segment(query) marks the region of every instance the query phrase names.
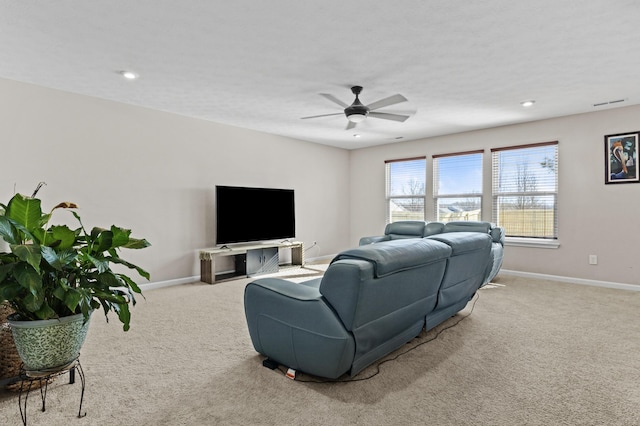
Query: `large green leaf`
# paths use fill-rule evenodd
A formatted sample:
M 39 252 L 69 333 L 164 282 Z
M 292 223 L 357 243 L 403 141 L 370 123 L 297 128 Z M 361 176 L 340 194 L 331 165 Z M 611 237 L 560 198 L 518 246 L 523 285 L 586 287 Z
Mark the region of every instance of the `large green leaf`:
M 111 272 L 102 273 L 97 275 L 96 279 L 96 283 L 98 284 L 100 288 L 106 289 L 118 287 L 122 286 L 123 284 L 117 277 L 116 275 Z
M 14 263 L 2 264 L 0 262 L 0 285 L 2 285 L 5 280 L 5 279 L 12 271 L 15 266 L 15 264 Z
M 129 277 L 123 274 L 117 274 L 118 277 L 126 283 L 133 292 L 140 294 L 142 294 L 141 290 L 137 284 Z M 131 294 L 133 304 L 135 305 L 135 298 L 133 294 Z
M 62 270 L 62 265 L 59 261 L 58 256 L 56 252 L 52 247 L 46 246 L 41 246 L 41 255 L 43 259 L 57 270 Z
M 55 270 L 61 271 L 65 264 L 63 259 L 60 259 L 59 254 L 51 247 L 46 246 L 42 246 L 41 249 L 42 256 L 48 264 L 50 264 Z
M 130 238 L 128 243 L 122 247 L 132 249 L 140 249 L 145 248 L 151 246 L 151 244 L 145 239 L 138 239 Z
M 38 273 L 40 272 L 41 251 L 40 247 L 32 244 L 22 244 L 18 245 L 11 245 L 11 251 L 21 260 L 27 263 L 32 266 L 34 270 Z
M 43 292 L 42 279 L 41 275 L 32 268 L 23 263 L 20 263 L 15 266 L 13 273 L 13 275 L 18 283 L 23 287 L 33 294 L 38 294 Z
M 24 225 L 12 220 L 12 223 L 18 232 L 18 236 L 16 240 L 20 243 L 27 241 L 32 241 L 39 244 L 40 238 L 38 235 L 42 235 L 44 231 L 42 228 L 38 228 L 34 229 L 33 233 L 27 229 Z
M 113 263 L 121 264 L 131 269 L 135 269 L 140 275 L 148 280 L 150 279 L 150 275 L 148 272 L 141 268 L 133 264 L 118 257 L 106 257 L 107 260 Z
M 3 216 L 0 216 L 0 236 L 5 241 L 10 244 L 20 244 L 19 236 L 16 229 L 13 225 L 10 220 Z
M 123 324 L 123 329 L 124 331 L 128 331 L 130 327 L 130 318 L 131 316 L 128 304 L 124 303 L 125 304 L 119 304 L 114 306 L 114 309 L 117 313 L 120 320 Z
M 35 269 L 28 267 L 25 263 L 17 264 L 14 270 L 14 277 L 19 284 L 29 292 L 23 299 L 23 303 L 29 312 L 37 312 L 41 307 L 45 296 L 43 290 L 41 275 L 34 270 Z
M 94 295 L 98 297 L 102 300 L 116 304 L 125 304 L 129 301 L 125 297 L 121 295 L 116 292 L 111 292 L 103 291 L 98 289 L 94 289 Z
M 43 303 L 37 311 L 34 311 L 35 316 L 40 319 L 43 320 L 58 318 L 59 316 L 48 304 L 44 303 Z
M 71 312 L 75 312 L 76 309 L 79 303 L 82 298 L 82 293 L 75 289 L 67 287 L 66 289 L 62 286 L 57 288 L 54 292 L 54 296 L 63 302 Z
M 131 230 L 126 229 L 122 228 L 112 225 L 111 228 L 111 232 L 113 236 L 112 241 L 112 248 L 120 247 L 125 245 L 130 242 L 130 238 Z
M 9 202 L 6 209 L 5 216 L 15 221 L 25 227 L 29 232 L 33 232 L 37 228 L 41 227 L 41 215 L 42 217 L 41 202 L 39 199 L 27 197 L 21 194 L 16 194 Z
M 24 289 L 21 285 L 16 282 L 12 281 L 5 281 L 0 283 L 0 300 L 13 300 L 20 296 L 20 295 L 24 294 Z
M 56 240 L 60 242 L 56 247 L 57 250 L 64 250 L 73 247 L 76 240 L 77 235 L 78 235 L 77 231 L 71 230 L 67 226 L 52 226 L 49 231 L 55 241 Z
M 103 273 L 109 270 L 109 262 L 102 259 L 100 259 L 90 255 L 88 255 L 88 258 L 91 262 L 97 269 L 99 273 Z
M 101 253 L 110 249 L 113 247 L 113 233 L 110 231 L 104 230 L 97 234 L 96 240 L 95 238 L 96 244 L 92 248 L 92 252 L 97 253 Z M 92 230 L 92 237 L 94 234 Z

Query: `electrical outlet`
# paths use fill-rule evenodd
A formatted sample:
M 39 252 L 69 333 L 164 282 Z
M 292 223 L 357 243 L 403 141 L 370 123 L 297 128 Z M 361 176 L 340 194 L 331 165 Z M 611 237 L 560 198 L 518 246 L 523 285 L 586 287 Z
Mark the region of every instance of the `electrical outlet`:
M 589 255 L 589 264 L 592 265 L 596 265 L 598 264 L 597 255 Z

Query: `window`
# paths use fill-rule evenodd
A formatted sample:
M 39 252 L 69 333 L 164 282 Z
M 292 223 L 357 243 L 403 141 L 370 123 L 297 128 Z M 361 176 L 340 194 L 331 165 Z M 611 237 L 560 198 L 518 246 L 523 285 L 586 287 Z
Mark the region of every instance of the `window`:
M 492 158 L 493 216 L 495 223 L 505 228 L 506 236 L 532 238 L 557 239 L 558 228 L 557 223 L 558 161 L 558 141 L 530 145 L 492 149 Z
M 481 220 L 482 190 L 482 169 L 483 151 L 468 152 L 433 156 L 433 191 L 435 212 L 434 216 L 437 221 L 445 222 L 463 220 Z
M 396 160 L 389 160 L 385 162 L 386 176 L 387 223 L 403 220 L 425 220 L 425 199 L 426 177 L 426 157 L 415 158 Z

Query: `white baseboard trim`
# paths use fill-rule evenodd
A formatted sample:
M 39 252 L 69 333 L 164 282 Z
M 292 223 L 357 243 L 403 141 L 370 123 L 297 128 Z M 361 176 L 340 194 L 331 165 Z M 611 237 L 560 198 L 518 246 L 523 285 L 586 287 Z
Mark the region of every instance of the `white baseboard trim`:
M 170 280 L 140 284 L 138 285 L 143 292 L 146 291 L 166 287 L 197 282 L 201 281 L 200 280 L 200 276 L 195 276 L 189 277 Z
M 328 255 L 311 258 L 306 258 L 306 263 L 325 262 L 323 261 L 332 260 L 336 255 L 334 254 L 330 254 L 332 255 Z
M 499 274 L 518 276 L 529 278 L 548 280 L 593 286 L 634 291 L 640 291 L 640 285 L 593 280 L 570 277 L 518 271 L 501 269 Z M 143 292 L 150 290 L 171 286 L 200 282 L 200 275 L 196 276 L 156 282 L 141 284 L 139 286 Z M 307 259 L 307 263 L 326 261 L 332 259 L 335 255 L 324 256 Z
M 571 283 L 577 284 L 594 286 L 618 289 L 633 291 L 640 291 L 640 285 L 636 285 L 620 283 L 585 279 L 570 277 L 551 275 L 537 273 L 525 272 L 501 269 L 499 273 L 500 274 L 548 280 Z

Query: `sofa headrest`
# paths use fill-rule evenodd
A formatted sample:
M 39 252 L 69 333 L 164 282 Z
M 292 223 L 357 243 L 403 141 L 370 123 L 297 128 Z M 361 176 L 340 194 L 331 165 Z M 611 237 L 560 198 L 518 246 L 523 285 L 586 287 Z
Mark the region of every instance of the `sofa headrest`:
M 451 248 L 447 245 L 437 241 L 419 238 L 421 239 L 401 239 L 388 241 L 381 243 L 363 246 L 345 251 L 340 253 L 333 259 L 331 263 L 344 259 L 355 259 L 364 260 L 370 262 L 374 265 L 374 276 L 381 277 L 397 272 L 425 265 L 449 257 L 451 253 Z
M 445 225 L 441 222 L 429 222 L 425 225 L 423 237 L 426 237 L 430 235 L 438 234 L 444 232 Z
M 496 226 L 494 223 L 482 221 L 453 221 L 445 224 L 443 232 L 479 232 L 488 233 L 491 235 L 492 241 L 504 245 L 504 241 L 505 235 L 504 228 Z
M 387 224 L 385 228 L 385 234 L 396 238 L 422 237 L 425 225 L 425 221 L 400 221 Z
M 452 255 L 459 255 L 468 252 L 485 249 L 489 249 L 491 246 L 491 239 L 490 234 L 472 231 L 474 232 L 453 232 L 434 235 L 427 237 L 427 239 L 432 239 L 446 244 L 452 248 Z
M 489 233 L 492 226 L 491 222 L 477 221 L 454 221 L 445 223 L 444 228 L 444 232 L 478 232 Z

